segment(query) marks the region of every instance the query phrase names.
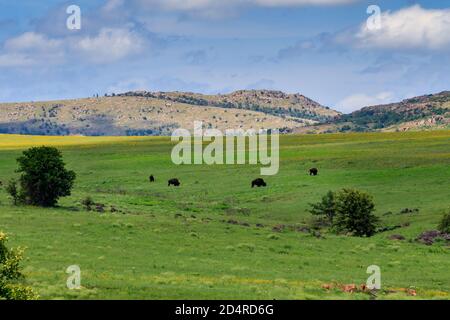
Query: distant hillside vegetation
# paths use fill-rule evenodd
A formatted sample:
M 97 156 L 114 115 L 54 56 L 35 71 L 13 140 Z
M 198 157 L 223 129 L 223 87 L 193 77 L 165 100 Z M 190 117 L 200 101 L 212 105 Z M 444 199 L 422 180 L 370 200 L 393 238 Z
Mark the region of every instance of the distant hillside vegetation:
M 255 91 L 239 91 L 225 95 L 207 95 L 179 92 L 131 92 L 104 97 L 44 102 L 14 103 L 0 104 L 0 133 L 28 134 L 33 135 L 79 135 L 96 136 L 109 135 L 113 136 L 126 135 L 132 136 L 153 135 L 170 135 L 175 128 L 193 129 L 193 121 L 203 121 L 205 128 L 230 129 L 278 129 L 283 133 L 288 133 L 297 128 L 327 121 L 339 115 L 336 111 L 327 108 L 300 94 L 287 94 L 277 91 L 259 90 Z
M 279 129 L 281 133 L 322 133 L 345 132 L 430 130 L 450 128 L 450 91 L 407 99 L 398 103 L 366 107 L 358 111 L 345 115 L 322 105 L 300 94 L 287 94 L 280 91 L 258 90 L 241 90 L 229 94 L 207 95 L 185 92 L 158 92 L 136 91 L 102 97 L 59 101 L 0 104 L 0 133 L 39 135 L 133 136 L 170 135 L 176 127 L 192 130 L 194 121 L 203 121 L 205 128 L 215 128 L 223 131 L 227 129 Z
M 301 120 L 306 119 L 321 122 L 332 119 L 339 114 L 339 113 L 327 107 L 324 107 L 318 103 L 300 94 L 287 94 L 280 91 L 258 90 L 243 90 L 224 95 L 205 95 L 193 93 L 175 92 L 161 92 L 157 93 L 145 92 L 129 92 L 118 96 L 148 97 L 178 103 L 200 106 L 211 106 L 219 108 L 236 109 L 250 110 L 281 117 L 290 117 Z
M 446 91 L 440 93 L 421 96 L 404 100 L 398 103 L 366 107 L 350 114 L 338 116 L 333 120 L 325 123 L 314 125 L 310 127 L 298 128 L 296 132 L 309 132 L 313 133 L 328 132 L 345 132 L 384 131 L 401 131 L 418 130 L 441 129 L 450 128 L 450 91 Z

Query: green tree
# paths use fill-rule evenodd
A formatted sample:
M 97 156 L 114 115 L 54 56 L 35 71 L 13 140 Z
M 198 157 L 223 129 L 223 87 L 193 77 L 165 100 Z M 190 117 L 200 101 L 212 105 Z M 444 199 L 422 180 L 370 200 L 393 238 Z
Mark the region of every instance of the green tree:
M 310 204 L 311 208 L 309 211 L 311 214 L 319 216 L 325 216 L 330 224 L 331 223 L 332 223 L 336 213 L 335 193 L 331 191 L 330 191 L 322 198 L 321 202 L 314 204 Z
M 20 269 L 20 262 L 23 257 L 23 249 L 10 249 L 6 247 L 7 238 L 6 234 L 0 231 L 0 300 L 31 300 L 39 298 L 37 295 L 30 287 L 23 285 L 24 277 Z
M 27 204 L 46 207 L 55 206 L 59 198 L 70 195 L 76 175 L 73 171 L 66 170 L 60 151 L 56 148 L 43 146 L 45 147 L 35 147 L 23 152 L 23 155 L 17 159 L 19 167 L 17 172 L 21 173 L 20 182 L 22 197 Z
M 357 190 L 349 189 L 344 189 L 337 193 L 335 199 L 336 216 L 333 225 L 338 232 L 349 232 L 357 236 L 363 237 L 364 236 L 373 236 L 376 232 L 376 226 L 379 220 L 373 213 L 375 208 L 372 196 L 366 193 Z

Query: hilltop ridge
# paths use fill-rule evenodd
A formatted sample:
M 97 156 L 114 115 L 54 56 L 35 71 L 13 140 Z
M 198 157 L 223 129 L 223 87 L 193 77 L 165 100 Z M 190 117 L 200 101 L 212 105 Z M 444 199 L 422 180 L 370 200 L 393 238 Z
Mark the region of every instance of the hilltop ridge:
M 339 113 L 326 107 L 300 94 L 287 94 L 280 91 L 252 90 L 250 91 L 237 91 L 230 94 L 218 95 L 207 95 L 184 92 L 158 92 L 136 91 L 91 98 L 41 102 L 15 103 L 0 104 L 0 133 L 47 135 L 87 135 L 91 136 L 106 135 L 169 135 L 176 128 L 192 128 L 193 121 L 204 121 L 206 128 L 228 129 L 278 129 L 283 133 L 290 133 L 296 128 L 315 124 L 335 118 Z
M 436 94 L 431 94 L 405 99 L 399 102 L 381 105 L 369 106 L 353 112 L 349 114 L 342 114 L 329 121 L 302 128 L 296 128 L 295 131 L 299 133 L 318 133 L 351 132 L 380 131 L 390 132 L 395 131 L 425 130 L 446 129 L 450 128 L 450 91 L 444 91 Z
M 126 136 L 169 135 L 177 128 L 193 129 L 193 121 L 203 121 L 205 128 L 226 129 L 279 129 L 281 133 L 323 133 L 346 132 L 430 130 L 450 128 L 450 91 L 410 98 L 397 103 L 365 107 L 349 114 L 343 114 L 319 103 L 299 93 L 292 94 L 271 90 L 240 90 L 227 94 L 204 94 L 188 92 L 165 92 L 133 91 L 90 98 L 41 102 L 11 103 L 0 104 L 0 133 L 42 135 Z

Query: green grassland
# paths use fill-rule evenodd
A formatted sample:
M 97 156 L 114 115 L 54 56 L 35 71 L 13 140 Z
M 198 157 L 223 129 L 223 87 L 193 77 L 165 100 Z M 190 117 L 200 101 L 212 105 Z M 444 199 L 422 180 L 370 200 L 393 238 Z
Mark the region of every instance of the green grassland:
M 0 190 L 0 229 L 10 234 L 10 245 L 27 247 L 26 258 L 23 264 L 28 283 L 35 288 L 43 299 L 369 299 L 368 295 L 361 293 L 348 294 L 336 289 L 328 292 L 321 288 L 323 283 L 360 284 L 367 280 L 366 267 L 374 264 L 381 267 L 383 292 L 378 295 L 378 299 L 450 299 L 450 249 L 443 243 L 426 246 L 413 241 L 421 232 L 435 229 L 444 209 L 450 208 L 450 131 L 428 132 L 281 136 L 280 170 L 278 175 L 266 178 L 268 188 L 251 189 L 250 181 L 259 176 L 259 167 L 247 165 L 208 166 L 204 165 L 173 165 L 170 158 L 172 144 L 169 138 L 109 138 L 0 136 L 0 180 L 4 182 L 16 175 L 16 159 L 23 150 L 32 145 L 54 145 L 61 149 L 68 168 L 77 171 L 77 180 L 72 196 L 62 199 L 58 208 L 48 209 L 12 206 L 4 190 Z M 317 202 L 329 190 L 337 190 L 351 186 L 374 195 L 377 212 L 384 226 L 409 223 L 409 226 L 369 238 L 356 238 L 325 233 L 322 238 L 288 228 L 281 232 L 271 230 L 276 225 L 302 226 L 311 222 L 308 203 Z M 83 211 L 80 201 L 87 196 L 92 196 L 95 201 L 114 207 L 121 212 L 103 214 Z M 71 291 L 66 288 L 66 267 L 76 264 L 82 269 L 82 289 Z M 179 188 L 168 188 L 167 179 L 178 177 L 183 185 Z M 318 177 L 309 177 L 306 170 L 313 166 L 321 169 Z M 401 288 L 415 288 L 417 297 L 407 296 Z M 419 208 L 419 213 L 399 214 L 403 208 Z M 405 241 L 388 240 L 391 234 L 400 234 L 406 237 Z M 156 176 L 156 183 L 150 184 L 147 177 L 152 173 Z M 228 220 L 235 220 L 240 224 L 229 224 Z

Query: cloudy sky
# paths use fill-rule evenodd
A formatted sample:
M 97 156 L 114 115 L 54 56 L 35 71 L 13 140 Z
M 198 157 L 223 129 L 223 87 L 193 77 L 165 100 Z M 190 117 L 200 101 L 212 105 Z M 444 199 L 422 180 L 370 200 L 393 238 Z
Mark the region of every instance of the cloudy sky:
M 418 95 L 450 90 L 450 0 L 409 1 L 405 0 L 123 0 L 24 0 L 18 1 L 0 0 L 0 102 L 33 101 L 91 96 L 96 93 L 100 94 L 133 90 L 190 91 L 205 93 L 225 93 L 240 89 L 273 89 L 301 93 L 325 105 L 347 112 L 369 105 L 391 102 Z M 81 30 L 69 30 L 67 7 L 77 5 L 81 10 Z M 381 11 L 378 19 L 377 6 Z

